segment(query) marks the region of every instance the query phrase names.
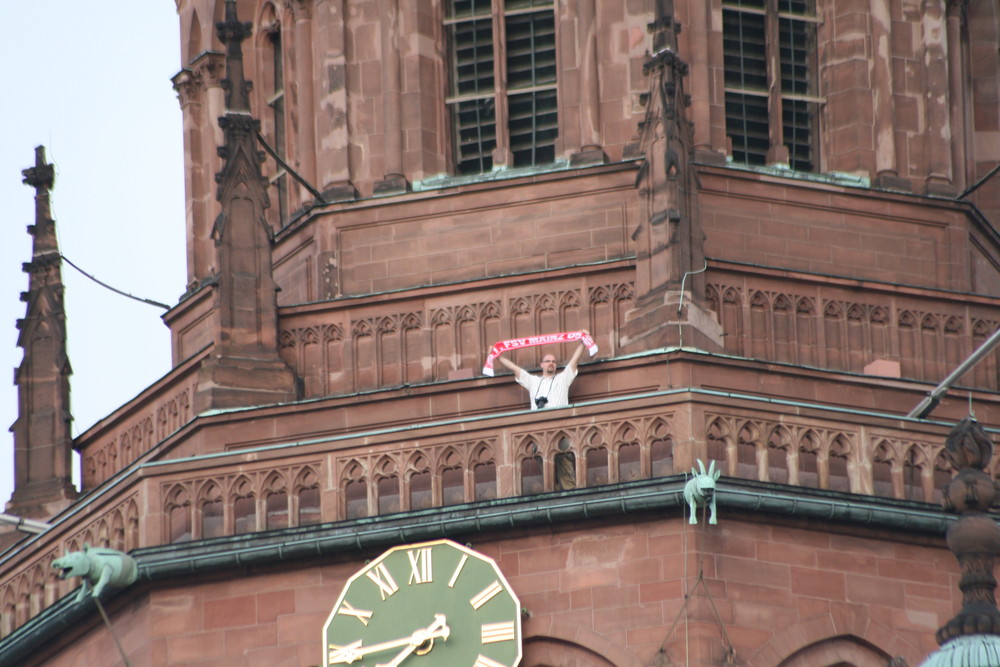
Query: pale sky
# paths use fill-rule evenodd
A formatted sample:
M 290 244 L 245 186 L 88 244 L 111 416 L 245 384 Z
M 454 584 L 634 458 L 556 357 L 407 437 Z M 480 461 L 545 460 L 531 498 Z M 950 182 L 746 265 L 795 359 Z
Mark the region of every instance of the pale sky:
M 33 165 L 35 145 L 46 145 L 48 160 L 56 165 L 56 177 L 51 199 L 62 253 L 81 268 L 124 292 L 172 305 L 185 289 L 185 233 L 181 112 L 170 79 L 180 68 L 178 20 L 174 0 L 33 0 L 5 3 L 0 55 L 3 98 L 0 116 L 0 217 L 6 237 L 0 248 L 0 512 L 13 491 L 13 436 L 8 430 L 17 417 L 17 396 L 13 381 L 14 369 L 21 364 L 22 350 L 16 346 L 16 320 L 26 315 L 18 294 L 27 289 L 28 277 L 20 268 L 31 257 L 31 239 L 25 228 L 34 222 L 34 190 L 23 184 L 21 170 Z M 160 317 L 163 310 L 112 294 L 63 264 L 71 377 L 73 434 L 78 435 L 166 373 L 170 367 L 169 332 Z

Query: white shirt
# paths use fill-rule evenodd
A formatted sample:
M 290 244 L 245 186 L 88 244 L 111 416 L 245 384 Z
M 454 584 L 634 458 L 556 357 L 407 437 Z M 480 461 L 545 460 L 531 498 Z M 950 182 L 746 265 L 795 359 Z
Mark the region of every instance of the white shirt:
M 539 409 L 536 403 L 536 397 L 546 397 L 548 401 L 545 407 L 550 408 L 569 406 L 568 394 L 570 386 L 577 375 L 577 370 L 568 367 L 553 377 L 542 377 L 530 374 L 523 370 L 515 380 L 529 392 L 529 401 L 531 410 Z

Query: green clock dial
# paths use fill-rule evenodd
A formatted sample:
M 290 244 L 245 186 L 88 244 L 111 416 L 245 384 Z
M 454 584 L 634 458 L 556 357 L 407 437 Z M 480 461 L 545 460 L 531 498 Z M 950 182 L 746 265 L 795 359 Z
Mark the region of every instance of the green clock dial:
M 520 604 L 494 560 L 448 539 L 393 547 L 349 578 L 324 627 L 324 667 L 347 665 L 360 667 L 515 667 L 521 660 L 521 627 Z

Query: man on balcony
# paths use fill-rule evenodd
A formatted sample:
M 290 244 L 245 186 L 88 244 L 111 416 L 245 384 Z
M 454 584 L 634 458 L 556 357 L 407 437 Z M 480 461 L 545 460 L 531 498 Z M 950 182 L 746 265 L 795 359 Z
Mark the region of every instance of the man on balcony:
M 581 340 L 563 371 L 557 373 L 556 356 L 546 353 L 541 360 L 541 376 L 531 374 L 504 357 L 498 357 L 501 363 L 513 372 L 515 380 L 528 391 L 529 397 L 530 409 L 534 410 L 548 408 L 564 407 L 569 405 L 568 393 L 570 386 L 576 377 L 578 362 L 586 346 Z M 582 331 L 589 335 L 587 331 Z

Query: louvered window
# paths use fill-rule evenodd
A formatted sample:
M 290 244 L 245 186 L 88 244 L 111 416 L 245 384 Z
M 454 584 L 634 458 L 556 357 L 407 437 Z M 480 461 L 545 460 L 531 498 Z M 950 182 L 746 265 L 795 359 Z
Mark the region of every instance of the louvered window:
M 451 0 L 446 25 L 449 37 L 452 94 L 448 99 L 452 120 L 456 171 L 463 174 L 488 172 L 494 167 L 494 155 L 500 155 L 515 167 L 551 163 L 555 158 L 554 142 L 558 132 L 556 84 L 555 22 L 553 0 Z
M 817 118 L 822 99 L 816 94 L 816 20 L 814 0 L 725 0 L 723 7 L 723 27 L 725 70 L 725 98 L 727 133 L 732 143 L 732 157 L 735 162 L 761 165 L 787 161 L 792 169 L 812 172 L 818 167 L 817 142 Z M 774 71 L 769 71 L 769 63 L 777 63 Z

